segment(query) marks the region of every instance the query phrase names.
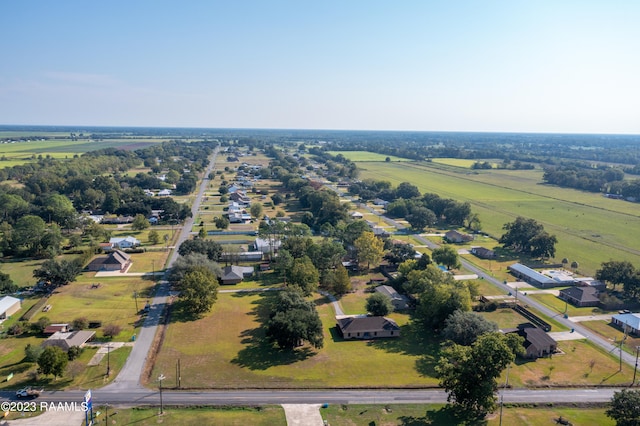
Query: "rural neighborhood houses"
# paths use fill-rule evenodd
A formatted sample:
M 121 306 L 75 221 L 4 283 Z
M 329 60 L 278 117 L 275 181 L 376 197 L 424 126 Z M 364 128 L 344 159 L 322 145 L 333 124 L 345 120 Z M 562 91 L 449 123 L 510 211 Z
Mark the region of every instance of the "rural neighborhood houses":
M 0 301 L 0 320 L 4 320 L 8 318 L 15 313 L 21 309 L 21 300 L 11 296 L 4 296 Z
M 68 351 L 72 346 L 82 347 L 95 336 L 95 332 L 87 330 L 77 330 L 79 331 L 67 332 L 57 332 L 52 335 L 42 343 L 42 347 L 55 346 L 59 347 L 65 351 Z
M 559 298 L 568 302 L 577 307 L 595 307 L 599 305 L 600 301 L 598 297 L 598 290 L 594 287 L 578 287 L 574 286 L 559 291 Z
M 368 339 L 390 337 L 400 337 L 400 329 L 396 322 L 388 318 L 380 316 L 336 316 L 337 326 L 344 339 Z
M 382 285 L 375 287 L 375 291 L 382 294 L 391 300 L 392 305 L 393 305 L 395 310 L 402 310 L 407 309 L 408 305 L 408 301 L 407 297 L 398 293 L 393 287 L 385 285 Z
M 511 333 L 516 333 L 525 339 L 523 345 L 525 349 L 524 358 L 538 358 L 552 355 L 557 349 L 557 342 L 552 338 L 543 330 L 530 323 L 524 323 L 519 325 L 515 328 L 502 330 L 504 334 Z
M 114 251 L 104 256 L 99 256 L 95 258 L 86 266 L 89 271 L 115 271 L 126 272 L 132 263 L 130 255 L 119 250 L 114 250 Z
M 254 267 L 246 267 L 231 265 L 233 266 L 227 266 L 223 268 L 221 279 L 222 284 L 226 285 L 231 284 L 236 284 L 242 281 L 246 277 L 248 277 L 252 275 L 254 271 Z
M 640 313 L 620 313 L 612 316 L 611 323 L 617 326 L 625 332 L 625 333 L 640 336 Z
M 139 240 L 131 236 L 127 236 L 125 237 L 114 237 L 110 238 L 109 243 L 111 248 L 120 249 L 133 248 L 138 247 L 141 243 Z
M 461 243 L 468 242 L 473 240 L 473 236 L 463 233 L 460 232 L 456 230 L 449 230 L 449 231 L 445 233 L 444 238 L 447 242 L 454 243 Z

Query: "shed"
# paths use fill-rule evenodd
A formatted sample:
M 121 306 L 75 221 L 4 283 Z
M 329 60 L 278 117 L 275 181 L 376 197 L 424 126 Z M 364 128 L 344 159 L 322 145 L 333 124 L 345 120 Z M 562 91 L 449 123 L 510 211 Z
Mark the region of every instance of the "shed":
M 15 313 L 21 309 L 21 300 L 11 296 L 4 296 L 0 301 L 0 321 L 8 318 Z

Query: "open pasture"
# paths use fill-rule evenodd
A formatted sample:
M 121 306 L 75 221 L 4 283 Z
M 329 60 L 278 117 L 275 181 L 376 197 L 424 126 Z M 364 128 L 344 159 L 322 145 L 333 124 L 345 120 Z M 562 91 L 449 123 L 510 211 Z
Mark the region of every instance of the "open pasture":
M 181 358 L 182 385 L 191 388 L 266 388 L 384 387 L 435 386 L 438 382 L 433 376 L 433 357 L 439 348 L 436 342 L 419 335 L 407 322 L 401 323 L 403 338 L 374 341 L 344 341 L 337 335 L 333 308 L 325 297 L 318 296 L 315 300 L 322 321 L 325 334 L 324 347 L 318 350 L 308 347 L 299 348 L 293 353 L 280 351 L 266 342 L 262 322 L 269 315 L 264 303 L 273 295 L 266 293 L 220 294 L 212 312 L 194 322 L 171 322 L 151 377 L 155 377 L 161 372 L 168 376 L 167 384 L 176 379 L 170 372 L 175 370 L 175 360 Z M 386 371 L 383 379 L 379 371 Z
M 434 192 L 441 196 L 471 203 L 473 211 L 479 214 L 485 231 L 497 237 L 504 233 L 502 226 L 520 216 L 532 218 L 543 224 L 548 232 L 557 236 L 556 261 L 566 257 L 571 261 L 579 261 L 581 273 L 593 274 L 602 262 L 612 259 L 627 260 L 640 265 L 640 248 L 637 243 L 640 239 L 640 215 L 636 204 L 606 199 L 600 195 L 539 184 L 542 171 L 514 171 L 492 170 L 479 173 L 453 173 L 430 167 L 428 163 L 405 163 L 401 164 L 387 163 L 361 163 L 361 177 L 390 181 L 394 185 L 404 182 L 414 183 L 422 193 Z
M 393 162 L 401 162 L 412 161 L 409 159 L 390 155 L 389 156 L 382 154 L 365 151 L 329 151 L 328 153 L 332 155 L 336 155 L 340 154 L 344 157 L 351 161 L 356 162 L 385 162 L 387 157 Z

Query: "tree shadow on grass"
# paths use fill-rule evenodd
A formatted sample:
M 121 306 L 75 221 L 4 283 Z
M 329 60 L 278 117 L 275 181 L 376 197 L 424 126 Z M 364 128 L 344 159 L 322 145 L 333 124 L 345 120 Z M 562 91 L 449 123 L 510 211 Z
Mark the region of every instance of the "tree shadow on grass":
M 438 360 L 440 349 L 440 341 L 431 330 L 427 330 L 415 323 L 411 323 L 401 327 L 401 333 L 399 338 L 390 338 L 373 340 L 369 342 L 370 346 L 390 352 L 420 357 L 416 361 L 416 369 L 423 377 L 435 377 L 435 366 Z
M 241 343 L 245 345 L 245 348 L 239 351 L 237 355 L 231 362 L 241 367 L 253 370 L 265 370 L 271 367 L 281 365 L 287 365 L 302 361 L 314 355 L 316 352 L 309 347 L 304 347 L 293 350 L 284 350 L 279 348 L 267 339 L 266 334 L 266 324 L 273 309 L 273 305 L 276 300 L 277 292 L 263 292 L 258 299 L 251 303 L 255 306 L 246 314 L 256 316 L 259 322 L 264 325 L 253 329 L 244 330 L 239 336 L 242 338 Z M 243 297 L 242 293 L 235 293 L 233 297 Z
M 448 405 L 436 410 L 427 410 L 424 417 L 406 416 L 402 416 L 398 418 L 401 421 L 400 425 L 404 426 L 449 425 L 453 426 L 457 425 L 476 426 L 482 426 L 487 425 L 487 420 L 484 418 L 479 418 L 473 414 L 469 414 L 457 407 L 452 405 Z

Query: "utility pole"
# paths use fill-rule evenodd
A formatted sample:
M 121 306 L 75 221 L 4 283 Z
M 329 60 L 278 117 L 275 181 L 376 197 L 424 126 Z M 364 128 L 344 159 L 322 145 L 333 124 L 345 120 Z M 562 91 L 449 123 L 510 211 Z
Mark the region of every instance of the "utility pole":
M 162 374 L 160 374 L 159 378 L 158 376 L 159 386 L 160 404 L 160 415 L 163 415 L 163 408 L 162 389 L 162 382 L 166 377 Z
M 637 370 L 638 364 L 638 357 L 640 349 L 640 346 L 636 346 L 636 357 L 634 371 L 633 380 L 631 386 L 634 386 L 636 379 Z
M 508 386 L 510 363 L 509 363 L 507 367 L 507 370 L 506 379 L 503 391 L 500 396 L 500 412 L 499 425 L 502 426 L 503 403 L 504 392 L 505 392 Z

